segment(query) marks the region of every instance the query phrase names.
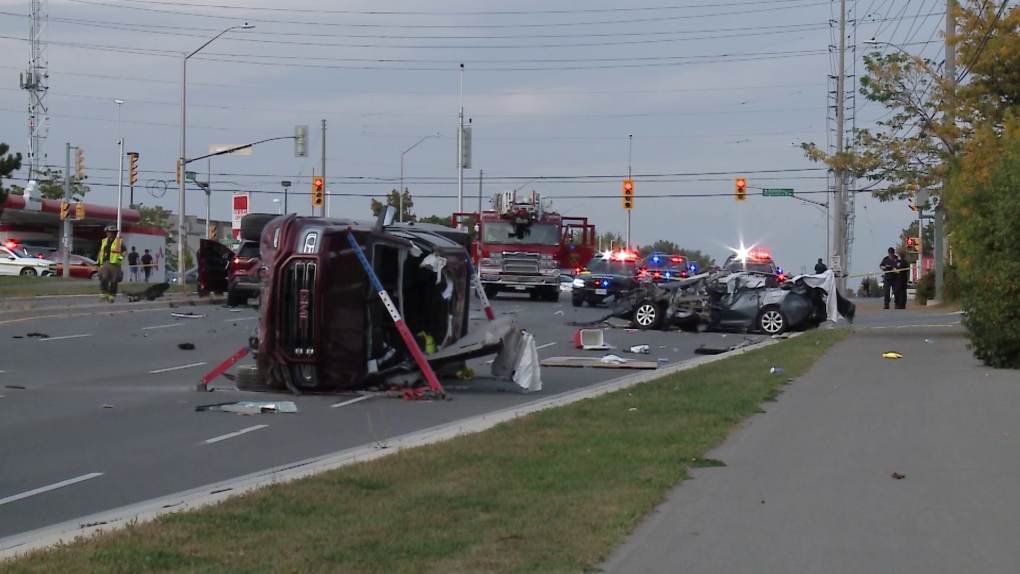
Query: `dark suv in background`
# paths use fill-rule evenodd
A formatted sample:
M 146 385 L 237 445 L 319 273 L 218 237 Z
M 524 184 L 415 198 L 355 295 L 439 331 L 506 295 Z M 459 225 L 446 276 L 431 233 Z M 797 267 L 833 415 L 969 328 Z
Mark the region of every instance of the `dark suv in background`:
M 229 306 L 234 307 L 246 304 L 249 299 L 259 297 L 260 291 L 260 249 L 258 241 L 243 240 L 239 245 L 238 250 L 229 267 L 228 280 L 227 302 Z
M 579 308 L 586 302 L 591 306 L 595 306 L 601 303 L 609 296 L 617 296 L 638 287 L 639 261 L 636 253 L 619 251 L 596 256 L 575 278 L 572 285 L 572 305 Z

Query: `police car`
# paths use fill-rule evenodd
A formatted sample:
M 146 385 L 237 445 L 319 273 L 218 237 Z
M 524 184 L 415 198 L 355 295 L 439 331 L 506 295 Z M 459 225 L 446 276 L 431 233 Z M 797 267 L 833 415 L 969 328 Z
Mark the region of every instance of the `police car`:
M 574 279 L 572 283 L 572 305 L 580 308 L 586 301 L 591 307 L 602 303 L 609 295 L 618 295 L 623 292 L 628 291 L 637 287 L 640 262 L 636 253 L 625 251 L 617 251 L 596 256 Z
M 651 253 L 644 261 L 639 273 L 641 279 L 658 283 L 681 280 L 696 272 L 697 266 L 689 263 L 687 259 L 681 255 L 668 255 L 660 253 Z
M 57 276 L 57 266 L 55 262 L 37 257 L 26 256 L 19 252 L 17 244 L 13 241 L 7 241 L 0 249 L 0 275 L 41 276 Z

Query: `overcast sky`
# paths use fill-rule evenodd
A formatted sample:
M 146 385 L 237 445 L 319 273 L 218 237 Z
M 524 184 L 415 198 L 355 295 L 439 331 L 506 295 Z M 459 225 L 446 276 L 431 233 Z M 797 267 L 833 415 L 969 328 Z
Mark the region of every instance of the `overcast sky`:
M 771 250 L 778 264 L 795 273 L 825 254 L 825 216 L 820 210 L 790 198 L 763 198 L 753 192 L 763 187 L 792 188 L 804 198 L 825 203 L 826 173 L 803 157 L 800 142 L 827 143 L 827 77 L 835 72 L 829 45 L 839 41 L 828 22 L 838 19 L 839 3 L 816 0 L 639 0 L 624 3 L 605 0 L 365 1 L 291 0 L 287 2 L 228 0 L 49 0 L 48 51 L 50 70 L 48 164 L 63 166 L 65 142 L 84 147 L 91 202 L 116 204 L 117 108 L 114 99 L 124 100 L 121 127 L 127 150 L 141 153 L 136 201 L 178 209 L 173 173 L 179 146 L 181 52 L 191 51 L 226 27 L 247 22 L 257 28 L 225 35 L 188 62 L 188 157 L 205 155 L 210 144 L 235 144 L 293 134 L 295 124 L 311 125 L 310 158 L 295 158 L 290 140 L 257 146 L 252 155 L 213 159 L 213 218 L 229 220 L 231 190 L 253 191 L 254 210 L 274 212 L 283 180 L 294 181 L 289 210 L 308 214 L 311 173 L 319 167 L 321 119 L 327 120 L 327 176 L 332 216 L 368 217 L 370 199 L 398 187 L 401 152 L 427 135 L 440 133 L 405 155 L 405 183 L 414 197 L 416 215 L 448 215 L 456 209 L 457 177 L 455 153 L 461 63 L 465 63 L 464 106 L 474 128 L 473 166 L 465 172 L 465 210 L 478 208 L 478 169 L 484 170 L 485 207 L 491 193 L 523 186 L 552 198 L 557 212 L 589 217 L 601 232 L 626 230 L 619 192 L 628 168 L 628 135 L 633 135 L 632 167 L 637 190 L 631 237 L 638 245 L 664 238 L 722 259 L 742 240 Z M 860 59 L 872 37 L 901 44 L 940 62 L 943 3 L 938 0 L 846 0 L 849 14 L 847 68 L 863 75 Z M 17 87 L 28 60 L 29 2 L 0 1 L 0 138 L 17 151 L 27 152 L 27 95 Z M 871 270 L 913 217 L 905 203 L 880 203 L 866 194 L 858 194 L 853 271 Z M 857 98 L 858 128 L 881 117 L 886 112 Z M 745 176 L 753 193 L 745 204 L 733 201 L 734 177 Z M 204 215 L 204 193 L 188 187 L 187 213 Z M 146 190 L 158 180 L 168 180 L 171 188 L 159 199 Z M 205 176 L 205 162 L 191 168 Z

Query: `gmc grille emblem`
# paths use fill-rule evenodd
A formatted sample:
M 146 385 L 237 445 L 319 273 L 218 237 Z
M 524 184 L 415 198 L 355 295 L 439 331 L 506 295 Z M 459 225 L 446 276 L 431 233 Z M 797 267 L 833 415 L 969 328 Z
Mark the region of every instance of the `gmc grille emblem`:
M 309 309 L 310 294 L 307 289 L 302 289 L 299 294 L 299 325 L 303 330 L 308 328 L 309 320 Z

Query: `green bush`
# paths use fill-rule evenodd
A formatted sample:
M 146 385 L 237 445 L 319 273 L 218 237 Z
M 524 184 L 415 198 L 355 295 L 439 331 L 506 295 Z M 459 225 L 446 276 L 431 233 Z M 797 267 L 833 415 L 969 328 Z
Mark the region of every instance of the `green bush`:
M 944 271 L 943 296 L 941 302 L 946 303 L 951 303 L 959 301 L 961 297 L 959 283 L 957 280 L 955 266 L 945 266 Z M 916 284 L 916 293 L 915 298 L 918 305 L 925 305 L 927 301 L 935 299 L 936 294 L 935 277 L 934 271 L 928 271 Z
M 965 313 L 963 323 L 969 332 L 970 346 L 976 357 L 986 365 L 1001 368 L 1020 368 L 1020 258 L 1017 254 L 1020 230 L 1020 123 L 1014 120 L 1007 123 L 1001 133 L 988 129 L 979 130 L 960 159 L 945 193 L 945 197 L 957 271 L 953 289 L 958 290 Z

